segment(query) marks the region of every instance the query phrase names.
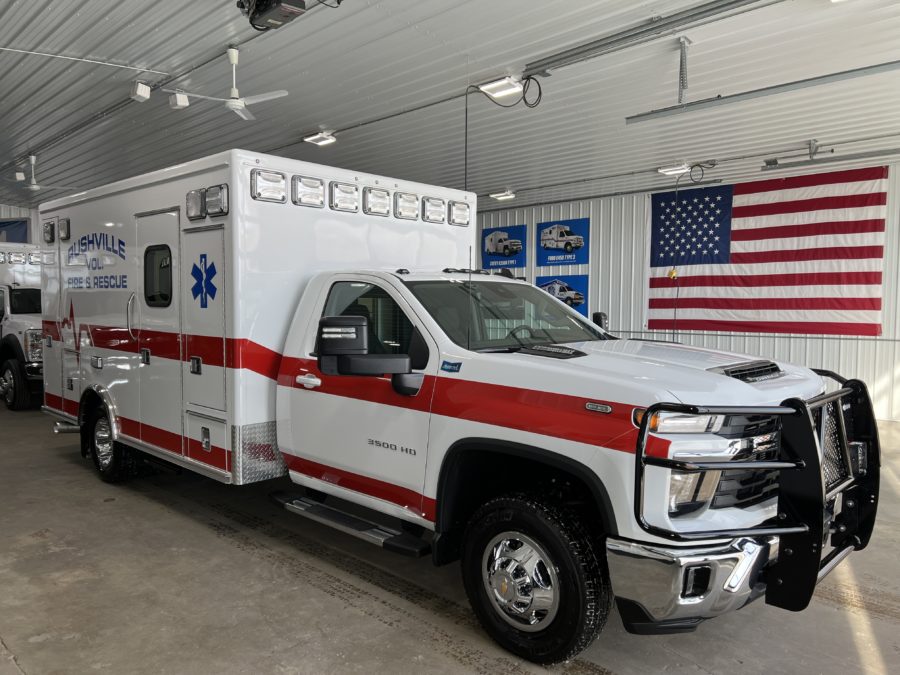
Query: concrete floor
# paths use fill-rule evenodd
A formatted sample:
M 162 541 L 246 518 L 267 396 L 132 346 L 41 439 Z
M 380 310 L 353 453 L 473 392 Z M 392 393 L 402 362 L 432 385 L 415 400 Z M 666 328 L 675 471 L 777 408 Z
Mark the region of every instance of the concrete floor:
M 76 436 L 52 436 L 50 419 L 37 411 L 14 414 L 1 410 L 0 427 L 0 675 L 58 673 L 354 673 L 531 673 L 544 671 L 497 648 L 477 627 L 466 602 L 456 564 L 435 570 L 429 561 L 401 558 L 279 510 L 266 496 L 284 482 L 233 488 L 190 474 L 156 473 L 117 487 L 102 483 L 78 453 Z M 627 635 L 615 613 L 600 638 L 576 659 L 550 671 L 578 675 L 597 673 L 875 673 L 900 672 L 900 424 L 882 425 L 884 463 L 879 521 L 870 549 L 854 555 L 821 585 L 810 608 L 797 615 L 756 603 L 739 612 L 706 623 L 687 636 L 645 637 Z

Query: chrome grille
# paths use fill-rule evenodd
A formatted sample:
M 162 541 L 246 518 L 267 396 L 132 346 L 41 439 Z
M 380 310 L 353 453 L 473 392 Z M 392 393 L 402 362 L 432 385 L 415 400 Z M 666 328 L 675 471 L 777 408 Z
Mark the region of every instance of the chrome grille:
M 777 495 L 778 487 L 778 472 L 767 470 L 723 471 L 710 508 L 742 508 L 763 502 Z M 735 452 L 733 457 L 734 461 L 778 461 L 781 453 L 781 432 L 779 422 L 774 418 L 761 418 L 753 419 L 741 418 L 741 434 L 731 440 Z
M 754 361 L 723 368 L 722 371 L 724 375 L 746 382 L 756 382 L 776 378 L 781 376 L 782 372 L 775 362 L 767 361 Z

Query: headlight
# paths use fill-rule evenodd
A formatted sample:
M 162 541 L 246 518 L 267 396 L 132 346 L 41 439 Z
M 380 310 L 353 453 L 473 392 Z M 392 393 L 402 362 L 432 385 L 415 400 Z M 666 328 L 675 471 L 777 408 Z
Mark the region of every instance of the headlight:
M 30 362 L 38 362 L 42 361 L 42 331 L 38 329 L 30 329 L 25 331 L 24 349 L 26 360 Z
M 649 423 L 649 430 L 654 433 L 664 434 L 691 433 L 716 433 L 722 428 L 725 418 L 720 415 L 687 415 L 675 413 L 663 413 L 653 413 Z M 636 426 L 640 425 L 647 410 L 641 409 L 635 409 L 633 419 Z
M 670 475 L 668 509 L 670 516 L 679 516 L 699 510 L 709 504 L 715 495 L 721 473 L 717 471 L 697 472 L 685 472 L 673 470 Z

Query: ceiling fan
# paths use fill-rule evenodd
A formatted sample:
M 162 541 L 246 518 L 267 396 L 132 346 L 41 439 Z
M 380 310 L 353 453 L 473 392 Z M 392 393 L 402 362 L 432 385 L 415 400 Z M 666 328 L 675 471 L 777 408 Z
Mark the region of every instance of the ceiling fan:
M 80 190 L 83 188 L 53 184 L 37 183 L 35 175 L 36 156 L 32 154 L 28 156 L 28 160 L 30 167 L 30 178 L 26 175 L 25 171 L 16 171 L 14 180 L 5 178 L 3 180 L 17 184 L 24 189 L 32 192 L 36 192 L 43 189 Z
M 177 89 L 163 89 L 163 91 L 175 95 L 169 100 L 173 100 L 172 107 L 177 109 L 187 107 L 189 97 L 224 102 L 226 108 L 234 112 L 244 120 L 252 120 L 256 117 L 248 110 L 246 106 L 287 96 L 289 92 L 285 90 L 278 90 L 251 96 L 241 97 L 236 85 L 236 67 L 238 63 L 239 49 L 231 47 L 227 49 L 227 56 L 232 68 L 232 85 L 229 98 L 221 98 L 202 95 Z M 184 100 L 179 100 L 177 96 L 183 96 Z

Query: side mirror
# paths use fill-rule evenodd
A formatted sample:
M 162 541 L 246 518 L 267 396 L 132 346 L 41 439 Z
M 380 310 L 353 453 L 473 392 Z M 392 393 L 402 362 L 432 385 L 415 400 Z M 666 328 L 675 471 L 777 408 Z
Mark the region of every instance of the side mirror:
M 317 350 L 318 368 L 325 375 L 379 376 L 411 373 L 410 357 L 405 354 L 370 354 L 368 350 L 368 318 L 360 316 L 337 316 L 320 319 L 317 336 Z
M 594 312 L 592 315 L 592 321 L 604 330 L 608 332 L 608 315 L 604 312 Z

